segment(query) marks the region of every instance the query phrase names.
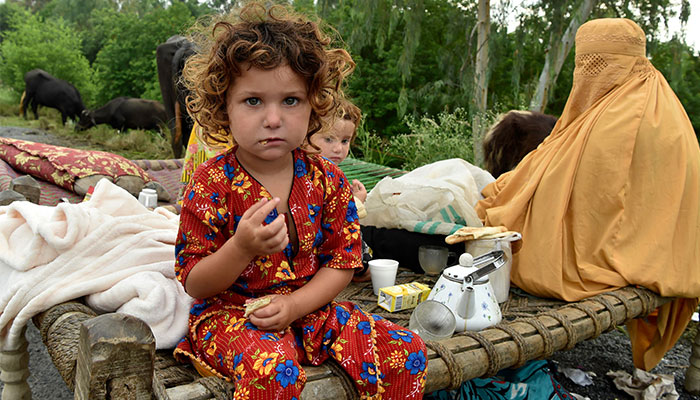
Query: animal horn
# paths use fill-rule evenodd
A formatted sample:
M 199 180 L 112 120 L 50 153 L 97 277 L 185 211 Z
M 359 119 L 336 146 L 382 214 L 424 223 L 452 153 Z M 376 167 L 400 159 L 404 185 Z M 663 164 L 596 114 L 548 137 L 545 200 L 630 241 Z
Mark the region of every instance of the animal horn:
M 23 93 L 21 97 L 20 103 L 19 114 L 22 115 L 24 111 L 24 102 L 26 95 L 26 89 Z
M 175 135 L 172 141 L 176 144 L 180 143 L 182 139 L 182 129 L 181 112 L 179 103 L 178 103 L 176 99 L 175 104 Z

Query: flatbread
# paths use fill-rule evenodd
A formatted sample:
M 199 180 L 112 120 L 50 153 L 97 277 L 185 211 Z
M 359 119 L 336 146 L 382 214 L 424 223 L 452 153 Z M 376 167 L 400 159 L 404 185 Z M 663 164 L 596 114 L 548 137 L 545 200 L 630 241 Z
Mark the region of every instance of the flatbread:
M 271 302 L 273 296 L 265 296 L 265 297 L 250 299 L 246 300 L 245 305 L 245 310 L 244 317 L 246 318 L 257 310 L 266 306 Z
M 505 226 L 496 226 L 494 227 L 489 226 L 485 227 L 463 227 L 445 238 L 445 242 L 448 244 L 453 244 L 461 242 L 483 238 L 487 236 L 498 237 L 493 235 L 501 234 L 508 231 Z

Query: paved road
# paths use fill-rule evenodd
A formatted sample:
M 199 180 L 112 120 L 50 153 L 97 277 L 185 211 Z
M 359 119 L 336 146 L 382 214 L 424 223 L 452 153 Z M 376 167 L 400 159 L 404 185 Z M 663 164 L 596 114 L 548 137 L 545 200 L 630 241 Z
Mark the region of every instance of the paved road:
M 68 388 L 60 375 L 56 369 L 46 349 L 41 340 L 41 334 L 34 325 L 30 323 L 27 330 L 27 337 L 29 344 L 28 348 L 30 356 L 29 361 L 30 375 L 28 380 L 32 393 L 32 398 L 36 400 L 68 400 L 73 399 L 73 394 Z M 4 385 L 0 381 L 0 391 Z M 1 400 L 13 400 L 15 399 L 3 399 Z

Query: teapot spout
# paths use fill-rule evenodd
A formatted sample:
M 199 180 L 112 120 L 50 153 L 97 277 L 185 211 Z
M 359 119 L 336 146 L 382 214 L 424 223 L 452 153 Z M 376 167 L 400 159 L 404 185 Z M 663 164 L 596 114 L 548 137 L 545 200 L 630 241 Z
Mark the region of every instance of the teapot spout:
M 471 318 L 476 312 L 473 299 L 474 294 L 473 287 L 469 286 L 462 287 L 461 295 L 458 303 L 455 315 L 456 322 L 456 331 L 460 332 L 466 330 L 467 320 Z

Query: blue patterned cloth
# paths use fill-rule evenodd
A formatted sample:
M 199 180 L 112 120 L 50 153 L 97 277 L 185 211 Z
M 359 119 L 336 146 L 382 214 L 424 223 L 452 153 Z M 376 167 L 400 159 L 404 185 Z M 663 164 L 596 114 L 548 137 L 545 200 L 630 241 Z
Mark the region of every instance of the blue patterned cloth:
M 574 397 L 555 380 L 547 360 L 534 360 L 517 369 L 502 369 L 496 376 L 488 378 L 477 378 L 464 382 L 457 390 L 440 390 L 425 396 L 425 400 L 500 400 L 504 399 L 511 400 L 570 400 Z

